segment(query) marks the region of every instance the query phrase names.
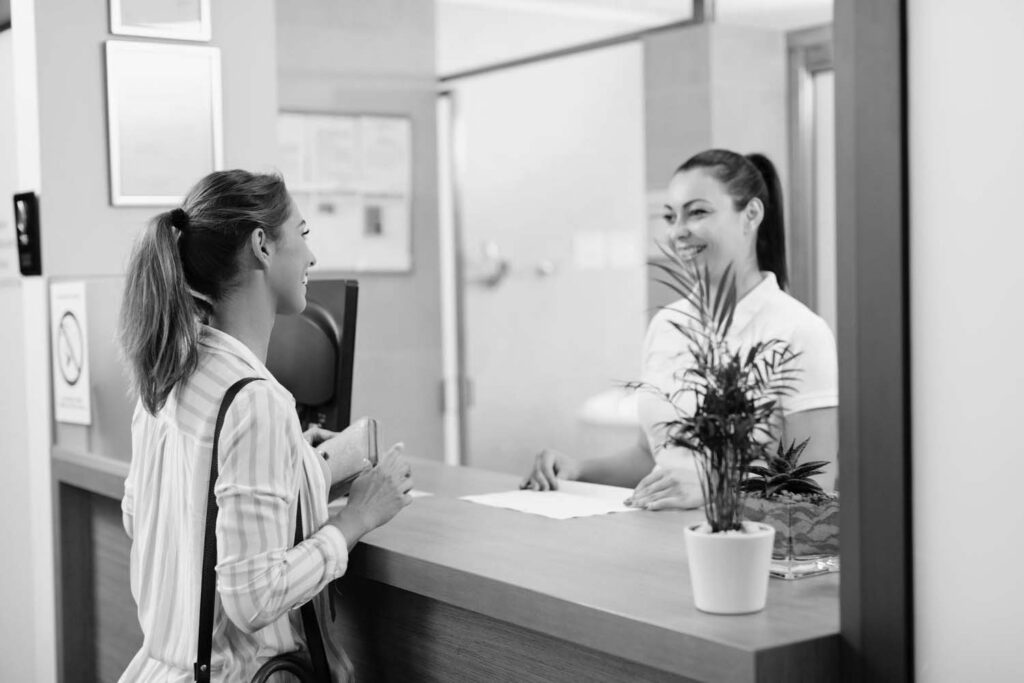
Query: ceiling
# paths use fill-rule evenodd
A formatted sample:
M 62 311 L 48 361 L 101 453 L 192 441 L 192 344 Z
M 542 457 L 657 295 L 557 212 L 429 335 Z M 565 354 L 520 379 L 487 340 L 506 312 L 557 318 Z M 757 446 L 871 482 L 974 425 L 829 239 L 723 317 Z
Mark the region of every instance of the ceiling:
M 447 75 L 518 58 L 591 42 L 692 18 L 692 0 L 436 0 L 437 60 L 438 74 Z M 714 0 L 715 23 L 739 25 L 771 30 L 787 31 L 831 22 L 833 0 Z
M 435 0 L 441 13 L 450 5 L 498 11 L 526 12 L 551 16 L 574 17 L 579 19 L 654 25 L 676 21 L 690 17 L 692 12 L 692 0 Z M 833 0 L 712 0 L 716 14 L 715 21 L 787 30 L 831 21 Z
M 445 5 L 481 8 L 499 11 L 527 12 L 540 15 L 615 22 L 630 22 L 669 21 L 676 20 L 681 16 L 690 16 L 691 0 L 435 0 L 442 12 Z

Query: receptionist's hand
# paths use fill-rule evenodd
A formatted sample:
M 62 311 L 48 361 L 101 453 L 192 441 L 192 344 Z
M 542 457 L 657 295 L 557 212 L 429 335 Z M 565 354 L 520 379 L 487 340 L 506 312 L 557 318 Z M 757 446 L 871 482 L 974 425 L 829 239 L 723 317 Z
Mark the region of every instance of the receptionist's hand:
M 581 469 L 578 461 L 574 458 L 558 451 L 546 449 L 536 456 L 532 471 L 520 485 L 520 488 L 525 489 L 544 491 L 558 489 L 558 479 L 569 480 L 579 479 Z
M 631 497 L 625 501 L 627 505 L 648 510 L 677 509 L 691 509 L 699 507 L 703 501 L 703 496 L 699 483 L 693 480 L 693 471 L 671 468 L 654 470 L 640 481 Z

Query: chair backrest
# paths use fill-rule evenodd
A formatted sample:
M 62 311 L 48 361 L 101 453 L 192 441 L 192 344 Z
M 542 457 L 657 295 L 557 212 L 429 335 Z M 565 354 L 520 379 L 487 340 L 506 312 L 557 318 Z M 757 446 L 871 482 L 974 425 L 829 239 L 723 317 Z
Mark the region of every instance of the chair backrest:
M 358 292 L 358 282 L 350 280 L 311 281 L 306 310 L 298 316 L 278 316 L 268 348 L 267 366 L 276 379 L 293 394 L 303 429 L 314 423 L 332 430 L 341 430 L 348 426 L 351 418 L 351 402 Z

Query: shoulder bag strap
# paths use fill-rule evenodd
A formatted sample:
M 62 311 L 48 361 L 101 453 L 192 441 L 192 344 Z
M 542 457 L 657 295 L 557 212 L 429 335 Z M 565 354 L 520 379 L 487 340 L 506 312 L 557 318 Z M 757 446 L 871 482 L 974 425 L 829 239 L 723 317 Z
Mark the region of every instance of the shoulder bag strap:
M 330 682 L 331 678 L 321 632 L 314 606 L 314 600 L 310 598 L 300 609 L 303 626 L 312 665 L 317 680 L 326 683 Z M 296 527 L 294 544 L 298 546 L 304 539 L 302 528 L 301 494 L 297 502 L 297 508 Z
M 194 678 L 197 683 L 209 683 L 214 611 L 215 585 L 216 541 L 215 528 L 218 509 L 214 492 L 214 488 L 218 475 L 218 450 L 219 439 L 226 413 L 231 403 L 242 388 L 251 382 L 262 378 L 250 377 L 239 380 L 228 389 L 222 401 L 216 421 L 211 459 L 203 551 L 200 609 L 198 637 L 197 660 L 194 664 Z

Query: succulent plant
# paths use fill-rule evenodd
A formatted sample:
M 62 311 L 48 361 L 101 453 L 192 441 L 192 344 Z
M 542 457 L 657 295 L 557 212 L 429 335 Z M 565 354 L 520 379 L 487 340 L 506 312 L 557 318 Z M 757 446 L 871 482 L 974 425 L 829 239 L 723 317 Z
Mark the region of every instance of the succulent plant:
M 809 441 L 806 439 L 798 444 L 794 439 L 787 448 L 780 439 L 776 453 L 767 457 L 765 466 L 753 465 L 748 467 L 749 477 L 742 482 L 742 489 L 746 492 L 765 498 L 770 498 L 780 493 L 789 493 L 795 495 L 822 496 L 826 493 L 812 477 L 822 473 L 823 469 L 830 464 L 826 461 L 814 461 L 800 464 L 799 460 Z

